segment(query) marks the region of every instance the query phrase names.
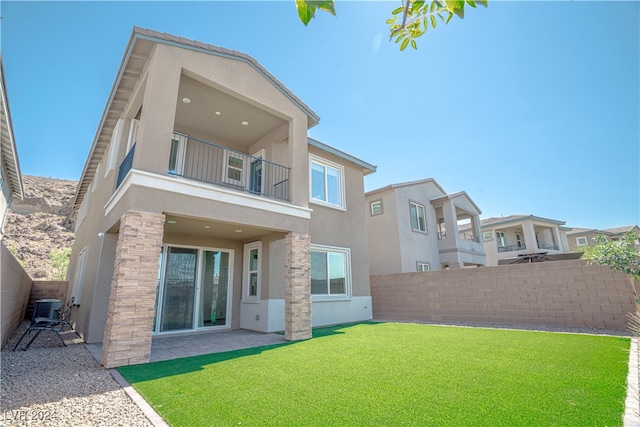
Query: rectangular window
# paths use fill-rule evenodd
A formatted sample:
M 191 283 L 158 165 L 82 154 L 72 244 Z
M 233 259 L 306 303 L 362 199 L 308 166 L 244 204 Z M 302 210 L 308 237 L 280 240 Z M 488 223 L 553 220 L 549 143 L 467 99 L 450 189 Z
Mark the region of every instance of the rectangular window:
M 237 186 L 244 187 L 244 158 L 240 155 L 230 151 L 225 151 L 225 167 L 223 181 L 226 183 L 231 184 Z
M 118 150 L 120 142 L 122 130 L 122 124 L 123 120 L 119 119 L 116 124 L 111 136 L 109 154 L 106 170 L 105 168 L 105 178 L 109 172 L 115 168 L 117 164 L 117 160 Z
M 311 254 L 311 293 L 315 296 L 348 296 L 350 291 L 350 254 L 348 249 L 332 248 L 312 245 Z
M 522 248 L 522 239 L 520 234 L 516 234 L 516 240 L 517 246 L 518 248 Z
M 506 240 L 505 233 L 503 232 L 498 231 L 497 233 L 496 231 L 496 236 L 497 242 L 499 247 L 503 247 L 506 246 Z
M 311 155 L 310 168 L 310 179 L 311 201 L 327 205 L 344 209 L 344 170 L 342 166 L 327 161 Z
M 483 240 L 486 241 L 491 240 L 492 238 L 492 233 L 489 231 L 485 231 L 487 232 L 483 232 Z
M 576 238 L 576 242 L 577 246 L 584 246 L 588 244 L 587 238 L 584 236 L 580 237 L 578 237 Z
M 260 262 L 262 242 L 260 240 L 255 242 L 244 244 L 244 268 L 243 291 L 243 301 L 255 301 L 259 300 L 261 275 L 260 270 Z
M 378 200 L 370 203 L 370 210 L 371 216 L 378 215 L 383 213 L 383 205 L 382 200 Z
M 126 152 L 128 153 L 132 147 L 136 144 L 137 140 L 137 136 L 139 125 L 139 120 L 135 119 L 132 119 L 131 122 L 130 131 L 128 140 L 127 144 L 127 148 Z
M 419 272 L 430 271 L 430 267 L 429 263 L 419 262 L 417 262 L 417 271 Z
M 411 224 L 412 230 L 422 232 L 426 232 L 426 228 L 425 209 L 422 205 L 412 202 L 410 202 L 410 210 Z
M 184 165 L 185 161 L 187 140 L 187 136 L 175 133 L 174 134 L 171 144 L 170 152 L 169 167 L 168 173 L 178 175 L 183 175 L 184 171 Z

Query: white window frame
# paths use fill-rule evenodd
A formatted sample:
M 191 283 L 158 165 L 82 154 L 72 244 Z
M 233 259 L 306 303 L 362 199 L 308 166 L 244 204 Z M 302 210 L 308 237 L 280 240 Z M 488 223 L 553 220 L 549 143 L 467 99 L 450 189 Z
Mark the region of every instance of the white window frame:
M 370 215 L 373 216 L 380 215 L 384 213 L 383 205 L 383 201 L 384 200 L 381 199 L 370 202 Z M 379 210 L 375 210 L 374 206 L 379 205 Z
M 413 201 L 409 201 L 410 224 L 412 231 L 423 233 L 427 234 L 427 229 L 426 210 L 425 206 L 419 203 Z M 418 228 L 414 228 L 414 225 L 411 218 L 412 209 L 415 205 L 416 211 L 416 216 L 418 223 Z M 423 209 L 422 210 L 422 216 L 423 220 L 422 229 L 421 228 L 419 212 L 419 208 Z
M 588 244 L 588 240 L 586 236 L 579 236 L 581 237 L 576 237 L 576 245 L 579 246 L 587 246 Z
M 345 294 L 311 294 L 312 301 L 324 301 L 347 300 L 351 300 L 352 290 L 351 265 L 351 252 L 350 248 L 345 248 L 325 245 L 311 244 L 311 252 L 323 252 L 327 254 L 334 253 L 344 254 L 345 258 Z M 328 286 L 328 292 L 330 292 L 330 286 Z M 310 272 L 310 280 L 311 276 L 312 272 Z M 328 261 L 326 265 L 329 265 Z M 330 273 L 328 272 L 328 278 Z
M 420 272 L 430 271 L 430 264 L 427 262 L 423 262 L 417 261 L 416 264 L 417 271 Z
M 125 157 L 127 153 L 128 154 L 132 147 L 137 141 L 137 136 L 139 129 L 140 122 L 139 120 L 134 118 L 135 119 L 131 119 L 131 122 L 129 132 L 129 136 L 127 141 L 127 145 Z
M 345 177 L 344 166 L 322 158 L 312 154 L 309 154 L 309 194 L 310 202 L 316 204 L 342 210 L 346 210 L 345 197 Z M 314 198 L 312 188 L 313 190 L 313 173 L 312 168 L 314 163 L 324 168 L 324 182 L 325 192 L 324 199 Z M 338 203 L 336 204 L 328 201 L 328 190 L 327 167 L 334 169 L 338 171 Z
M 87 257 L 86 255 L 87 251 L 86 245 L 79 254 L 78 254 L 73 283 L 72 291 L 71 296 L 73 300 L 73 305 L 79 306 L 81 302 L 81 297 L 85 282 L 86 282 L 85 277 Z
M 254 194 L 265 194 L 265 179 L 266 173 L 264 161 L 265 161 L 266 152 L 265 149 L 261 149 L 256 153 L 251 156 L 253 157 L 249 159 L 249 166 L 247 170 L 248 177 L 247 182 L 247 190 Z M 251 175 L 254 162 L 260 162 L 261 173 L 260 184 L 260 192 L 255 191 L 255 189 L 251 188 L 252 183 L 252 179 Z
M 91 197 L 92 192 L 86 192 L 77 213 L 75 228 L 74 232 L 77 232 L 86 216 L 89 208 L 89 201 Z
M 185 135 L 174 133 L 174 135 L 172 138 L 172 149 L 174 141 L 178 144 L 177 153 L 175 162 L 174 169 L 169 169 L 168 173 L 178 175 L 182 175 L 184 171 L 184 165 L 186 154 L 187 136 Z
M 244 188 L 246 179 L 245 180 L 246 168 L 246 161 L 247 157 L 233 151 L 229 150 L 224 150 L 224 162 L 222 170 L 223 175 L 222 182 L 235 186 Z M 234 167 L 229 167 L 229 158 L 233 158 L 231 157 L 242 160 L 242 165 L 240 168 Z M 238 180 L 229 177 L 228 172 L 230 170 L 240 170 L 240 179 Z
M 257 302 L 260 300 L 261 290 L 262 250 L 262 241 L 256 241 L 244 245 L 243 262 L 243 281 L 242 302 Z M 257 270 L 250 270 L 250 254 L 252 250 L 258 250 L 258 261 Z M 250 278 L 253 272 L 257 275 L 256 295 L 250 295 Z
M 105 169 L 105 178 L 111 170 L 114 170 L 117 164 L 117 160 L 118 150 L 121 138 L 122 132 L 122 127 L 123 119 L 119 119 L 116 124 L 112 133 L 112 138 L 111 136 L 109 155 L 107 165 Z
M 490 231 L 486 231 L 484 232 L 483 233 L 483 239 L 484 241 L 488 241 L 492 240 L 493 236 L 493 233 Z

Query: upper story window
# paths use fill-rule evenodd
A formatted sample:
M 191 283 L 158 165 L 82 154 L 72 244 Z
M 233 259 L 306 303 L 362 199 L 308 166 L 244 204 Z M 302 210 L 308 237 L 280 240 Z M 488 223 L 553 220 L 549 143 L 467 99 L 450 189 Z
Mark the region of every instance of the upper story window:
M 139 125 L 139 120 L 137 119 L 132 119 L 131 122 L 129 137 L 128 139 L 126 152 L 128 153 L 132 147 L 136 144 Z
M 421 262 L 417 262 L 417 271 L 419 272 L 430 271 L 430 265 L 429 263 Z
M 499 247 L 503 247 L 506 246 L 506 237 L 504 232 L 498 231 L 497 233 L 496 231 L 496 236 L 497 242 Z
M 342 209 L 345 209 L 344 186 L 344 167 L 312 155 L 310 155 L 310 198 L 312 202 Z
M 588 244 L 587 237 L 583 236 L 581 237 L 576 237 L 576 242 L 577 246 L 584 246 Z
M 423 205 L 418 204 L 414 202 L 410 202 L 410 210 L 411 226 L 412 230 L 426 233 L 426 224 L 425 209 Z
M 378 215 L 383 213 L 383 204 L 382 200 L 375 200 L 377 201 L 372 201 L 370 204 L 370 212 L 371 216 L 373 216 Z
M 107 163 L 107 167 L 105 169 L 105 178 L 111 170 L 115 169 L 117 164 L 117 160 L 118 150 L 122 132 L 123 119 L 119 119 L 116 124 L 114 129 L 112 135 L 110 142 L 109 154 Z
M 483 232 L 483 240 L 486 241 L 490 240 L 492 239 L 492 235 L 491 231 L 487 231 Z

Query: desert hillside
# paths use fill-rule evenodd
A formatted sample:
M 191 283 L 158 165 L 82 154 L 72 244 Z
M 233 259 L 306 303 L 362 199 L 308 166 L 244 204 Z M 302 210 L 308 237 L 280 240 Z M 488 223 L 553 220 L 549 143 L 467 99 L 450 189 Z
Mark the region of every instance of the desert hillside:
M 51 252 L 73 247 L 74 238 L 73 229 L 74 227 L 72 205 L 77 186 L 77 181 L 73 181 L 24 175 L 23 182 L 25 196 L 23 201 L 14 199 L 7 220 L 3 242 L 20 262 L 27 273 L 34 279 L 46 280 L 56 278 L 51 264 Z

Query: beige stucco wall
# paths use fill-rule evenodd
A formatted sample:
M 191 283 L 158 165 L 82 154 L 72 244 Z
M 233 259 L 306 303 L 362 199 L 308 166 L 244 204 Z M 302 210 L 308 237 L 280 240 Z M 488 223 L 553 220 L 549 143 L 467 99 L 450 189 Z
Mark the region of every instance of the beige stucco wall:
M 604 266 L 587 266 L 584 260 L 574 260 L 428 272 L 371 276 L 374 319 L 437 322 L 480 322 L 487 323 L 549 325 L 563 327 L 583 327 L 624 331 L 627 326 L 627 315 L 635 310 L 634 295 L 627 276 Z
M 28 301 L 32 285 L 32 280 L 1 241 L 0 244 L 0 343 L 2 348 L 16 330 L 25 315 L 25 311 Z

